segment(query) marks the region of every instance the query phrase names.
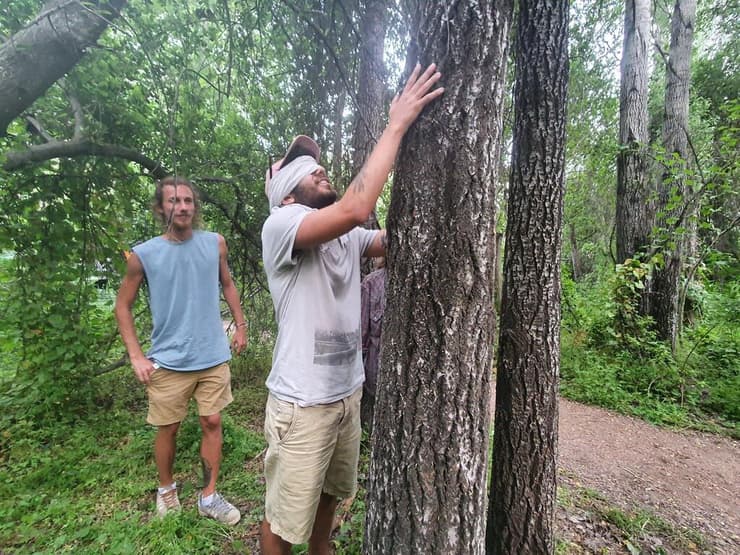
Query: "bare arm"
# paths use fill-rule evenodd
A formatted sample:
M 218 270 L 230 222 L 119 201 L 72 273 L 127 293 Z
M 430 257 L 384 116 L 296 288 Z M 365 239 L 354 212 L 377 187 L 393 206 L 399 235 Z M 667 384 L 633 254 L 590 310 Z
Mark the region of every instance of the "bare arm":
M 366 221 L 377 201 L 394 163 L 403 136 L 425 106 L 444 92 L 444 88 L 431 89 L 441 76 L 436 70 L 436 66 L 432 64 L 420 76 L 421 68 L 417 65 L 401 93 L 394 98 L 390 108 L 388 124 L 366 162 L 341 199 L 332 205 L 307 215 L 301 223 L 295 237 L 294 249 L 299 250 L 310 248 L 340 236 Z
M 218 236 L 219 254 L 219 278 L 223 293 L 225 299 L 229 308 L 236 327 L 232 340 L 232 348 L 239 354 L 247 345 L 247 330 L 246 321 L 243 314 L 237 289 L 233 281 L 228 265 L 227 259 L 228 251 L 225 239 L 220 235 Z
M 363 256 L 371 258 L 375 257 L 386 256 L 387 248 L 387 237 L 386 230 L 380 230 L 376 235 L 372 243 L 368 246 L 363 255 Z
M 115 304 L 115 315 L 118 323 L 120 335 L 128 353 L 133 369 L 138 380 L 143 383 L 149 383 L 151 375 L 155 369 L 151 361 L 145 356 L 139 342 L 135 326 L 132 308 L 135 301 L 141 284 L 144 278 L 144 271 L 140 260 L 136 254 L 132 252 L 127 261 L 127 269 L 117 296 Z

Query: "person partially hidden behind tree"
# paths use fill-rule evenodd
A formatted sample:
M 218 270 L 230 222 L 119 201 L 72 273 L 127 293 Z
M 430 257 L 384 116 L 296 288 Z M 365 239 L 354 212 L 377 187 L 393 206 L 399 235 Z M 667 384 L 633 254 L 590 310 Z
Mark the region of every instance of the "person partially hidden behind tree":
M 238 294 L 227 265 L 227 246 L 223 237 L 216 233 L 193 229 L 200 213 L 197 192 L 188 180 L 178 176 L 163 178 L 156 186 L 153 213 L 164 225 L 164 234 L 134 247 L 127 261 L 127 270 L 116 299 L 115 312 L 120 332 L 136 376 L 147 388 L 149 403 L 147 422 L 158 427 L 154 444 L 154 455 L 159 477 L 156 506 L 159 516 L 181 509 L 173 473 L 178 428 L 186 415 L 191 397 L 197 402 L 202 433 L 200 452 L 203 470 L 203 488 L 197 500 L 198 513 L 227 524 L 236 524 L 241 513 L 215 490 L 221 460 L 222 432 L 220 411 L 232 401 L 229 364 L 231 349 L 222 323 L 219 285 L 236 326 L 231 345 L 238 355 L 247 345 L 246 325 Z M 150 350 L 144 355 L 137 336 L 132 309 L 140 286 L 146 278 L 153 325 Z
M 386 275 L 385 264 L 385 257 L 375 257 L 373 261 L 374 271 L 370 273 L 362 280 L 361 289 L 361 324 L 362 354 L 365 377 L 361 407 L 361 421 L 364 428 L 370 433 L 372 433 L 373 415 L 378 376 L 383 318 L 385 307 L 385 279 Z
M 352 497 L 356 488 L 360 441 L 360 402 L 364 377 L 360 347 L 360 257 L 385 254 L 385 232 L 357 228 L 366 220 L 383 188 L 396 157 L 402 137 L 424 107 L 443 92 L 442 88 L 431 90 L 440 77 L 433 64 L 423 74 L 417 65 L 402 92 L 391 103 L 389 122 L 369 158 L 340 201 L 319 161 L 319 146 L 307 136 L 295 138 L 283 159 L 268 169 L 265 189 L 271 212 L 262 229 L 263 260 L 278 323 L 278 332 L 271 371 L 266 382 L 269 393 L 266 405 L 265 432 L 268 445 L 264 461 L 266 484 L 265 518 L 261 530 L 261 552 L 266 555 L 291 553 L 291 545 L 308 542 L 310 554 L 328 554 L 334 514 L 339 498 Z

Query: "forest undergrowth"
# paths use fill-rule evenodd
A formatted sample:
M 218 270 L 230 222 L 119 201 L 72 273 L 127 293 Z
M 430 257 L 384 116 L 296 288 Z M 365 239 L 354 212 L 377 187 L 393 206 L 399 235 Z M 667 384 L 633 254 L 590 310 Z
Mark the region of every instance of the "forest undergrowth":
M 195 505 L 200 478 L 198 448 L 200 435 L 196 416 L 191 413 L 180 430 L 176 471 L 183 507 L 182 513 L 163 519 L 153 518 L 156 470 L 152 458 L 153 429 L 145 423 L 146 401 L 144 392 L 127 368 L 94 379 L 98 393 L 85 414 L 77 413 L 44 422 L 23 419 L 22 413 L 5 413 L 0 448 L 0 550 L 4 553 L 256 553 L 258 525 L 262 517 L 264 488 L 261 472 L 261 460 L 265 446 L 261 431 L 265 391 L 263 383 L 270 361 L 269 347 L 257 345 L 232 362 L 235 401 L 224 414 L 224 458 L 219 488 L 242 510 L 243 520 L 232 529 L 198 516 Z M 689 530 L 676 530 L 650 513 L 630 513 L 610 505 L 596 493 L 560 478 L 557 521 L 558 553 L 586 553 L 590 535 L 608 536 L 621 553 L 644 542 L 664 546 L 702 546 L 701 533 Z M 715 419 L 699 424 L 700 413 L 689 410 L 689 405 L 668 411 L 669 401 L 630 402 L 629 394 L 608 386 L 609 396 L 600 399 L 591 393 L 590 401 L 606 405 L 618 398 L 630 412 L 644 411 L 644 415 L 663 423 L 693 423 L 698 427 L 718 427 Z M 364 512 L 364 491 L 361 487 L 355 500 L 340 513 L 334 540 L 337 553 L 361 553 Z M 589 391 L 589 379 L 565 377 L 564 390 L 585 397 Z M 366 442 L 360 476 L 362 487 L 367 466 L 368 451 Z M 297 546 L 293 553 L 306 553 L 306 546 Z M 722 423 L 723 430 L 734 429 Z
M 657 339 L 648 322 L 636 318 L 631 330 L 619 329 L 614 323 L 619 308 L 614 300 L 614 281 L 606 279 L 576 283 L 566 277 L 563 286 L 563 319 L 561 349 L 561 394 L 570 399 L 607 408 L 661 425 L 712 432 L 740 438 L 740 285 L 735 280 L 722 285 L 695 286 L 689 298 L 690 315 L 676 353 L 672 354 L 668 345 Z
M 232 360 L 234 403 L 224 412 L 224 456 L 219 489 L 242 510 L 243 520 L 233 529 L 197 516 L 195 505 L 200 479 L 199 446 L 200 432 L 194 412 L 184 422 L 179 435 L 176 475 L 184 508 L 181 514 L 163 519 L 153 518 L 156 471 L 152 457 L 153 429 L 145 423 L 146 395 L 127 366 L 96 376 L 81 376 L 67 392 L 51 372 L 48 380 L 18 381 L 10 365 L 21 355 L 5 357 L 0 376 L 0 553 L 256 553 L 259 523 L 262 517 L 264 490 L 261 462 L 265 446 L 262 431 L 265 390 L 264 381 L 270 366 L 271 346 L 268 334 L 253 339 L 247 353 Z M 701 290 L 691 302 L 695 321 L 687 326 L 676 357 L 644 329 L 639 342 L 631 344 L 614 329 L 613 283 L 607 280 L 575 282 L 564 279 L 561 394 L 572 399 L 629 414 L 667 427 L 699 429 L 738 438 L 740 334 L 740 286 L 733 282 Z M 630 552 L 629 546 L 693 546 L 702 548 L 701 532 L 675 529 L 657 517 L 643 512 L 629 513 L 560 476 L 556 525 L 557 553 L 583 553 L 591 535 L 607 537 L 619 552 Z M 364 521 L 364 484 L 369 449 L 365 440 L 358 495 L 339 515 L 335 541 L 337 553 L 360 553 Z M 19 339 L 0 326 L 6 346 Z M 46 388 L 54 388 L 53 402 L 43 403 Z M 294 550 L 304 554 L 305 545 Z

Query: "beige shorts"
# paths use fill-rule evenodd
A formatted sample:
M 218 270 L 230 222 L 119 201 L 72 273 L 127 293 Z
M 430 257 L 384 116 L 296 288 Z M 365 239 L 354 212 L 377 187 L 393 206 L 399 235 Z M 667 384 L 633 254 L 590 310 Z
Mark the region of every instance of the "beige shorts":
M 163 426 L 180 422 L 186 417 L 190 399 L 194 398 L 197 403 L 199 416 L 207 416 L 217 414 L 233 400 L 230 384 L 230 369 L 227 363 L 222 364 L 200 371 L 176 371 L 160 368 L 154 371 L 147 389 L 149 400 L 149 406 L 147 422 L 156 426 Z
M 293 544 L 304 543 L 309 540 L 321 492 L 340 498 L 352 497 L 356 490 L 361 431 L 360 424 L 360 402 L 363 391 L 361 387 L 347 397 L 335 403 L 305 407 L 280 400 L 269 394 L 266 406 L 265 431 L 268 447 L 265 457 L 266 498 L 265 515 L 273 533 Z

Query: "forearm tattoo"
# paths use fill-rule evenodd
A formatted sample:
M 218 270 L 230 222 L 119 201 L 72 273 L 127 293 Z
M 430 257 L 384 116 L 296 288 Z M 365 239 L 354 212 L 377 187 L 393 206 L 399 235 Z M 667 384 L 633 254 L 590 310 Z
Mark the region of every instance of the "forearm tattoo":
M 350 186 L 354 189 L 356 193 L 362 193 L 365 188 L 364 177 L 365 171 L 363 167 L 352 182 Z

